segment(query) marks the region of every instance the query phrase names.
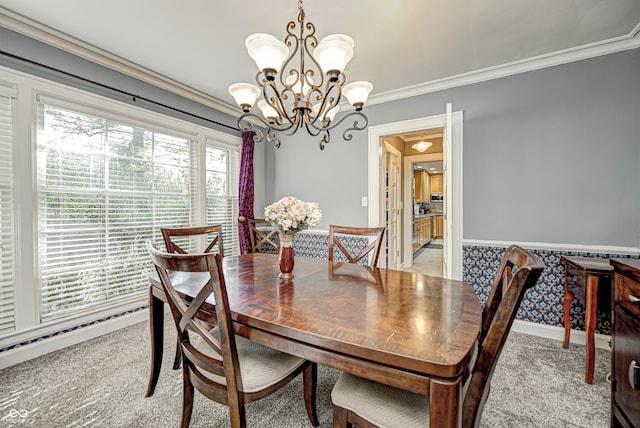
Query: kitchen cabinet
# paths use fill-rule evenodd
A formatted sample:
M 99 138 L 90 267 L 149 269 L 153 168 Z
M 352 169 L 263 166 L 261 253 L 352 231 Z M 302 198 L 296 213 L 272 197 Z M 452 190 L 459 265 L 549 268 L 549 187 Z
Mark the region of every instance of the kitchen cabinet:
M 614 266 L 614 283 L 612 300 L 613 304 L 612 362 L 611 396 L 612 427 L 640 427 L 640 259 L 612 259 L 610 263 Z
M 422 170 L 414 171 L 414 196 L 415 202 L 430 202 L 430 179 L 429 175 L 426 171 Z
M 437 215 L 433 217 L 433 237 L 436 238 L 443 238 L 444 232 L 444 216 L 442 215 Z
M 434 174 L 430 176 L 430 193 L 444 193 L 443 174 Z
M 414 218 L 413 246 L 413 252 L 415 252 L 421 248 L 425 245 L 430 242 L 432 234 L 431 223 L 431 217 L 423 217 L 421 218 Z

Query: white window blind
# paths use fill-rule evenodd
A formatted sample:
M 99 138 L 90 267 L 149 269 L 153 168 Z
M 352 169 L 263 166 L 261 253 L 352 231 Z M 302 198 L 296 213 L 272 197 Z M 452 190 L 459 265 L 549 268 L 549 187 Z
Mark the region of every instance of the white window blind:
M 147 275 L 152 270 L 145 244 L 147 238 L 161 243 L 159 227 L 167 225 L 177 227 L 190 225 L 197 205 L 196 188 L 196 143 L 187 138 L 173 136 L 144 125 L 127 123 L 127 119 L 113 120 L 40 101 L 38 105 L 39 118 L 37 141 L 38 190 L 39 202 L 39 234 L 40 316 L 42 320 L 65 315 L 70 311 L 86 310 L 120 302 L 126 299 L 139 298 L 148 285 Z
M 212 141 L 207 141 L 206 150 L 206 182 L 207 224 L 221 224 L 223 228 L 224 246 L 225 256 L 239 254 L 239 243 L 237 230 L 238 208 L 238 189 L 240 162 L 240 153 L 238 147 L 226 147 L 217 145 Z
M 13 99 L 5 95 L 4 91 L 0 91 L 0 335 L 10 332 L 15 331 L 14 304 L 14 273 L 15 259 L 14 236 L 15 232 L 14 227 L 13 180 L 13 153 L 12 149 L 13 141 Z

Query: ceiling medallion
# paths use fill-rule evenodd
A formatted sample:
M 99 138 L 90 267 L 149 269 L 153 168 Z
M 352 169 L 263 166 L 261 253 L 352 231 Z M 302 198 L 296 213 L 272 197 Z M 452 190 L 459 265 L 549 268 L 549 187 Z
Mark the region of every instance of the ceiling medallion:
M 353 56 L 354 40 L 347 35 L 337 34 L 326 36 L 318 42 L 315 33 L 315 26 L 310 22 L 306 24 L 302 1 L 298 1 L 298 25 L 293 20 L 288 23 L 284 43 L 269 34 L 259 33 L 250 35 L 245 42 L 249 55 L 256 63 L 259 70 L 256 76 L 258 86 L 247 83 L 235 83 L 229 87 L 229 92 L 243 111 L 236 124 L 241 131 L 255 131 L 254 141 L 261 142 L 265 135 L 247 119 L 257 120 L 266 128 L 267 140 L 274 143 L 275 149 L 280 146 L 281 141 L 277 134 L 292 135 L 299 129 L 305 128 L 312 137 L 322 135 L 319 145 L 321 151 L 330 140 L 330 131 L 354 116 L 353 124 L 343 132 L 343 140 L 352 140 L 352 131 L 365 129 L 369 123 L 366 115 L 361 111 L 373 87 L 370 82 L 362 81 L 346 84 L 344 69 Z M 339 110 L 339 104 L 343 95 L 355 109 L 335 121 L 335 117 Z M 262 118 L 250 111 L 261 93 L 263 97 L 257 104 L 262 113 Z

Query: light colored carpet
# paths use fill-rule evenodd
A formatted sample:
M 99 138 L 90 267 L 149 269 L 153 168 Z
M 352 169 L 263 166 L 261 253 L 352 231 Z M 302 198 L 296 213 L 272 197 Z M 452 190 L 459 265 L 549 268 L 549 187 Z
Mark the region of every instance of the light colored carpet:
M 181 370 L 171 370 L 174 349 L 175 331 L 167 318 L 163 367 L 155 394 L 149 398 L 144 398 L 149 370 L 149 336 L 148 323 L 141 323 L 83 343 L 0 371 L 0 426 L 73 427 L 178 427 L 181 413 Z M 573 345 L 567 350 L 562 349 L 560 342 L 521 334 L 513 333 L 508 340 L 493 378 L 491 391 L 482 419 L 481 427 L 605 427 L 609 425 L 609 385 L 605 379 L 610 367 L 610 356 L 606 350 L 597 350 L 594 385 L 584 384 L 584 346 Z M 302 381 L 300 377 L 273 395 L 247 406 L 248 427 L 310 427 L 303 404 Z M 229 423 L 227 408 L 196 394 L 191 427 L 228 427 Z M 321 427 L 330 427 L 332 423 L 330 392 L 339 372 L 329 368 L 319 367 L 317 408 Z

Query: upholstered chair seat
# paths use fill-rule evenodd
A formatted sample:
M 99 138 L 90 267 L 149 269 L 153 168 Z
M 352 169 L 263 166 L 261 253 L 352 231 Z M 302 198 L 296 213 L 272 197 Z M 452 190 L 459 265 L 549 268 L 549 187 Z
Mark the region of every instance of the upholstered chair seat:
M 260 391 L 275 385 L 293 373 L 305 363 L 304 359 L 289 354 L 283 353 L 240 336 L 236 336 L 236 343 L 238 359 L 242 382 L 242 390 L 246 393 L 252 393 Z M 219 356 L 197 334 L 191 334 L 191 342 L 195 349 L 212 358 L 219 360 Z M 206 371 L 201 370 L 202 375 L 223 385 L 227 385 L 225 378 Z M 219 339 L 219 329 L 216 327 L 211 330 L 212 335 Z

